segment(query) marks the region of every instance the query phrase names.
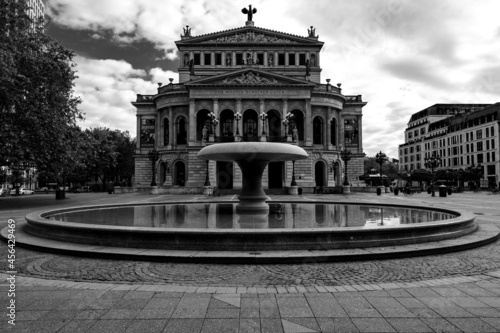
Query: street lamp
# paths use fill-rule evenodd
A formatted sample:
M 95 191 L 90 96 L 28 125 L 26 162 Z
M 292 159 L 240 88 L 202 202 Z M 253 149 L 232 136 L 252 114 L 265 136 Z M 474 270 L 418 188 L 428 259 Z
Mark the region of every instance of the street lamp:
M 441 159 L 439 155 L 436 154 L 436 152 L 432 152 L 434 153 L 429 157 L 427 157 L 423 160 L 425 161 L 424 165 L 426 169 L 431 169 L 431 174 L 432 178 L 431 187 L 432 197 L 435 197 L 434 186 L 434 169 L 438 167 L 441 163 Z
M 157 186 L 156 179 L 156 162 L 159 158 L 159 153 L 155 148 L 149 152 L 148 153 L 149 160 L 152 161 L 152 179 L 151 186 Z
M 204 186 L 211 186 L 209 179 L 209 160 L 206 160 L 206 177 L 205 181 Z
M 352 155 L 351 151 L 347 150 L 347 148 L 344 148 L 344 149 L 340 151 L 340 156 L 344 163 L 345 173 L 344 181 L 343 185 L 346 186 L 350 185 L 349 184 L 348 180 L 347 167 L 348 161 L 352 158 L 351 154 Z
M 290 186 L 297 186 L 297 184 L 295 178 L 295 160 L 292 160 L 292 178 Z
M 380 151 L 380 152 L 376 154 L 375 159 L 376 163 L 380 165 L 380 171 L 379 169 L 380 179 L 380 185 L 383 185 L 382 178 L 382 166 L 388 159 L 386 155 Z
M 238 123 L 239 125 L 239 120 L 243 119 L 242 118 L 242 117 L 241 113 L 238 112 L 234 114 L 234 119 L 235 119 L 237 124 L 236 129 L 236 136 L 237 136 L 241 135 L 239 133 L 239 128 Z
M 268 117 L 267 113 L 263 112 L 260 115 L 260 117 L 262 121 L 262 136 L 265 136 L 266 132 L 265 134 L 265 121 Z

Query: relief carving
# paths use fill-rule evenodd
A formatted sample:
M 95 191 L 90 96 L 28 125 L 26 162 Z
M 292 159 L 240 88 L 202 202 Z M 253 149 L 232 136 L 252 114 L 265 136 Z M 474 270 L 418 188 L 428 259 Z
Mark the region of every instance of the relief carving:
M 249 73 L 243 73 L 240 75 L 236 77 L 231 78 L 227 78 L 223 80 L 223 83 L 228 84 L 276 84 L 279 82 L 275 79 L 271 78 L 271 79 L 263 77 L 261 77 L 259 73 L 256 74 L 252 72 L 247 72 Z
M 256 43 L 279 43 L 296 44 L 297 42 L 284 38 L 280 38 L 275 36 L 270 36 L 263 34 L 257 34 L 253 31 L 249 31 L 245 33 L 241 33 L 230 36 L 223 36 L 207 41 L 209 43 L 245 43 L 249 42 Z

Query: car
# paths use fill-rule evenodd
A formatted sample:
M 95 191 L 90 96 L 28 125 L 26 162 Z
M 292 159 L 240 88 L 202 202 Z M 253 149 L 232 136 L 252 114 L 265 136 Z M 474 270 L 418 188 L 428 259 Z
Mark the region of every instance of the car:
M 19 191 L 19 195 L 33 195 L 36 193 L 32 190 L 23 188 L 20 188 Z M 16 195 L 16 189 L 12 189 L 10 192 L 10 195 Z
M 0 188 L 0 196 L 5 196 L 7 194 L 7 190 L 6 190 L 2 188 Z

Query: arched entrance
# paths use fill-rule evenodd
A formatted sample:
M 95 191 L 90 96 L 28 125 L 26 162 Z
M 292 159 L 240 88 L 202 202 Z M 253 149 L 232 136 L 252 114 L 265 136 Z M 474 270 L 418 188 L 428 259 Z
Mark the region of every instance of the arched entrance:
M 209 115 L 208 117 L 209 111 L 207 110 L 201 110 L 197 113 L 196 120 L 196 127 L 197 125 L 196 132 L 196 138 L 197 142 L 202 140 L 203 133 L 203 129 L 206 125 L 207 130 L 210 131 L 210 120 Z
M 303 113 L 299 110 L 293 110 L 290 112 L 294 115 L 293 116 L 290 121 L 289 128 L 292 132 L 293 134 L 293 128 L 296 127 L 298 132 L 298 140 L 303 142 L 304 138 L 304 118 Z
M 246 110 L 243 114 L 243 141 L 258 141 L 258 119 L 257 112 L 253 110 Z
M 234 141 L 234 115 L 233 111 L 226 109 L 227 110 L 223 110 L 220 114 L 220 135 L 222 139 L 222 141 Z
M 167 178 L 167 166 L 165 162 L 161 162 L 163 163 L 160 163 L 159 174 L 159 185 L 164 185 L 165 182 Z
M 216 165 L 217 171 L 216 173 L 217 185 L 219 189 L 232 189 L 233 187 L 233 177 L 234 173 L 233 162 L 219 161 L 218 160 Z
M 176 134 L 177 138 L 176 143 L 178 145 L 186 144 L 187 142 L 187 128 L 186 123 L 187 125 L 186 118 L 184 117 L 179 117 L 177 120 L 176 128 L 177 132 Z
M 283 180 L 284 162 L 270 162 L 268 165 L 268 188 L 271 189 L 279 189 L 283 188 Z
M 186 180 L 186 170 L 185 163 L 181 161 L 177 161 L 174 165 L 174 185 L 181 186 L 185 186 Z
M 322 161 L 317 161 L 315 164 L 315 180 L 316 186 L 318 186 L 322 187 L 328 185 L 326 184 L 325 183 L 325 163 Z
M 272 142 L 273 141 L 274 141 L 281 137 L 281 120 L 279 112 L 275 110 L 271 110 L 267 112 L 268 116 L 268 134 Z

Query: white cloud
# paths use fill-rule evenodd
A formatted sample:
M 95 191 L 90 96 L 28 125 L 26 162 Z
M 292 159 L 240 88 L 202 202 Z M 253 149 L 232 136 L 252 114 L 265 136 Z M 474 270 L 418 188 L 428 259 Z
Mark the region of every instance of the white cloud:
M 397 145 L 403 142 L 403 130 L 411 114 L 436 103 L 450 102 L 463 103 L 491 103 L 499 100 L 497 83 L 500 79 L 495 69 L 500 60 L 500 32 L 497 15 L 500 10 L 500 2 L 494 0 L 475 2 L 460 0 L 437 1 L 385 0 L 363 1 L 320 0 L 272 1 L 256 0 L 251 4 L 258 10 L 254 17 L 255 26 L 303 36 L 307 36 L 307 30 L 312 24 L 325 45 L 321 56 L 322 78 L 342 83 L 343 93 L 356 95 L 360 93 L 368 104 L 364 109 L 364 145 L 367 155 L 372 156 L 382 148 L 392 157 L 397 157 Z M 112 33 L 116 42 L 127 43 L 143 39 L 150 41 L 170 59 L 176 58 L 175 41 L 180 39 L 183 27 L 189 25 L 194 36 L 245 26 L 246 17 L 240 10 L 249 6 L 247 0 L 171 0 L 167 1 L 99 0 L 46 0 L 49 15 L 55 23 L 75 29 L 92 30 L 95 38 Z M 80 74 L 77 89 L 82 95 L 88 121 L 98 125 L 99 120 L 116 128 L 128 129 L 135 133 L 134 107 L 129 103 L 137 93 L 149 94 L 155 91 L 157 81 L 167 85 L 171 76 L 177 81 L 177 75 L 155 68 L 146 73 L 123 62 L 107 60 L 102 63 L 96 60 L 78 59 Z
M 77 57 L 75 60 L 78 65 L 76 69 L 78 78 L 75 83 L 75 94 L 81 97 L 82 101 L 80 108 L 85 114 L 85 121 L 79 125 L 85 128 L 104 127 L 129 131 L 132 136 L 136 136 L 136 108 L 130 103 L 136 100 L 136 94 L 154 94 L 157 88 L 156 83 L 159 78 L 178 77 L 177 73 L 163 71 L 158 68 L 151 69 L 149 74 L 139 69 L 134 69 L 128 62 L 108 59 L 99 60 Z

